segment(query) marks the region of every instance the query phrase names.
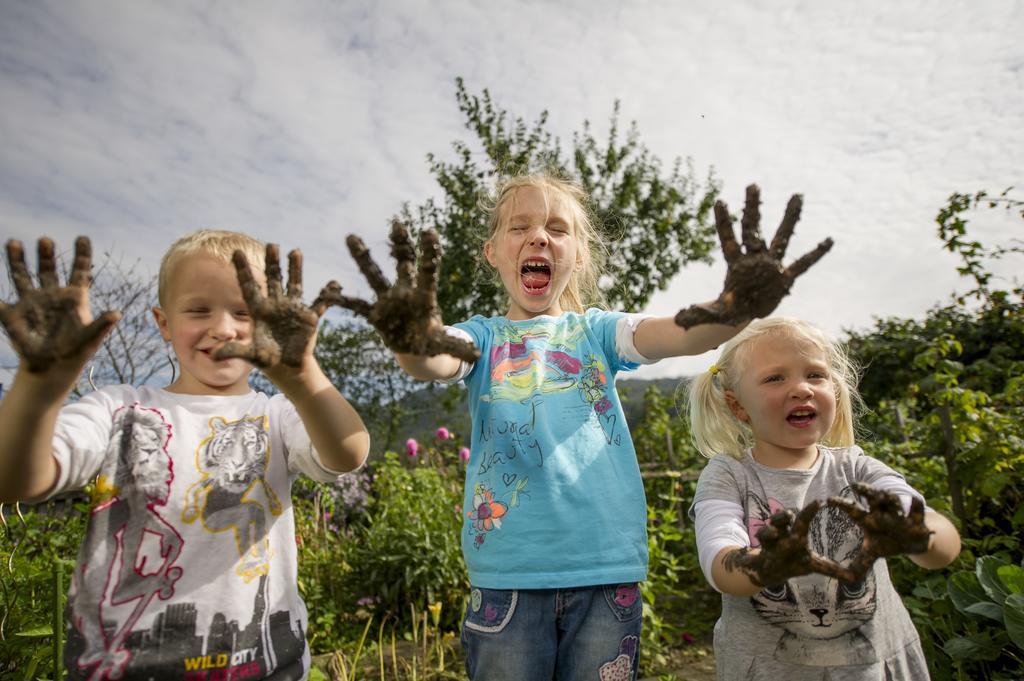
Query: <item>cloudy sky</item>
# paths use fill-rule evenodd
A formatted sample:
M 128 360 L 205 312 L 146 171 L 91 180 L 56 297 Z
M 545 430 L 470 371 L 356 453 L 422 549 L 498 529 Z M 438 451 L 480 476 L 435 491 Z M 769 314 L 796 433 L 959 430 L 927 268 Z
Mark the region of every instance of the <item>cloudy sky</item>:
M 804 193 L 805 210 L 790 249 L 793 258 L 829 235 L 837 241 L 833 252 L 798 283 L 779 311 L 813 320 L 833 332 L 869 326 L 874 316 L 919 316 L 958 286 L 954 257 L 942 252 L 933 216 L 951 192 L 1021 186 L 1024 109 L 1024 0 L 881 2 L 717 0 L 624 2 L 606 0 L 379 2 L 196 2 L 0 0 L 0 236 L 31 242 L 44 233 L 69 250 L 76 234 L 90 235 L 95 249 L 137 258 L 151 272 L 175 236 L 199 227 L 234 228 L 306 253 L 308 291 L 335 277 L 351 290 L 367 291 L 344 249 L 343 235 L 355 231 L 383 255 L 388 221 L 406 200 L 417 204 L 438 193 L 425 160 L 429 152 L 451 159 L 451 140 L 468 138 L 454 99 L 454 79 L 461 75 L 472 93 L 488 88 L 499 105 L 529 120 L 548 110 L 551 130 L 567 142 L 587 119 L 602 137 L 615 100 L 621 100 L 622 119 L 637 121 L 644 142 L 665 162 L 691 156 L 700 175 L 711 165 L 723 184 L 722 196 L 738 212 L 747 183 L 761 184 L 765 225 L 773 230 L 791 193 Z M 660 315 L 718 294 L 725 269 L 720 263 L 690 267 L 645 310 Z M 1020 222 L 992 212 L 973 221 L 980 237 L 993 242 L 1020 235 Z M 678 375 L 707 367 L 709 356 L 661 362 L 642 375 Z M 0 363 L 13 363 L 8 349 Z

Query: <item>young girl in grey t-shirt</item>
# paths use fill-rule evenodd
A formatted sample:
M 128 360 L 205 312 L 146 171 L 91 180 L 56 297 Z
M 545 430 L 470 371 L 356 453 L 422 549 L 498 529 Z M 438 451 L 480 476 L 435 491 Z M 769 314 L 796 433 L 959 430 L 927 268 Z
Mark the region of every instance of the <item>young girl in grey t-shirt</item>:
M 945 517 L 923 506 L 921 496 L 897 473 L 853 445 L 853 402 L 857 400 L 856 373 L 841 347 L 814 326 L 796 319 L 771 318 L 756 321 L 723 346 L 718 362 L 691 383 L 689 408 L 693 437 L 701 452 L 712 458 L 700 477 L 690 514 L 695 520 L 700 563 L 710 584 L 723 594 L 723 613 L 715 628 L 714 642 L 718 679 L 786 681 L 928 679 L 928 671 L 916 630 L 890 580 L 884 556 L 907 553 L 916 564 L 933 570 L 948 565 L 960 551 L 959 533 Z M 869 512 L 856 501 L 867 502 Z

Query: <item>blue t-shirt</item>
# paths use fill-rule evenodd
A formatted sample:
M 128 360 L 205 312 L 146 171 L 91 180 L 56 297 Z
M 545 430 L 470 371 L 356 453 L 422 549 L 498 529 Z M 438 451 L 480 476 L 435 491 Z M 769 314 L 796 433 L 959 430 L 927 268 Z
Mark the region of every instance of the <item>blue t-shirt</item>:
M 466 377 L 473 430 L 464 496 L 462 546 L 472 585 L 485 588 L 564 588 L 645 580 L 648 561 L 645 496 L 636 456 L 613 381 L 617 372 L 638 366 L 620 357 L 616 347 L 616 325 L 624 314 L 591 309 L 584 314 L 568 313 L 519 321 L 478 316 L 455 326 L 469 333 L 482 355 Z

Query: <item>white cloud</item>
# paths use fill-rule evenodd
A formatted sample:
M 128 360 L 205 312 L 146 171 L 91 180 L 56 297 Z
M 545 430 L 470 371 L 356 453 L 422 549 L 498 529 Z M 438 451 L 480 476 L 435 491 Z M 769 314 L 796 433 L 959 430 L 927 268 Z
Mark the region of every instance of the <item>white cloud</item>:
M 724 184 L 723 198 L 738 209 L 746 183 L 761 184 L 766 232 L 773 229 L 791 192 L 803 192 L 806 208 L 789 253 L 794 258 L 829 234 L 838 242 L 832 254 L 798 283 L 779 311 L 815 320 L 831 331 L 869 325 L 873 316 L 918 316 L 957 285 L 954 260 L 935 239 L 934 214 L 950 193 L 1019 184 L 1019 149 L 1024 148 L 1024 51 L 1018 37 L 1024 4 L 1005 0 L 976 5 L 952 0 L 907 5 L 886 3 L 553 2 L 489 3 L 445 0 L 436 2 L 148 3 L 37 2 L 0 5 L 0 212 L 6 236 L 29 241 L 48 233 L 67 249 L 78 232 L 91 235 L 97 250 L 117 249 L 155 268 L 161 253 L 178 234 L 204 225 L 240 229 L 306 252 L 308 289 L 336 277 L 352 290 L 367 291 L 343 247 L 343 235 L 357 231 L 381 254 L 387 220 L 406 201 L 417 203 L 436 193 L 425 162 L 426 153 L 449 154 L 451 140 L 467 137 L 454 101 L 454 77 L 463 75 L 471 92 L 487 86 L 500 105 L 530 121 L 545 108 L 563 142 L 588 118 L 602 134 L 615 99 L 621 99 L 624 120 L 637 119 L 644 141 L 665 161 L 692 155 L 699 172 L 712 163 Z M 648 308 L 660 314 L 717 294 L 724 271 L 721 265 L 690 268 Z M 704 358 L 660 363 L 646 375 L 687 372 L 707 364 Z M 1016 227 L 996 219 L 990 237 L 1004 240 Z

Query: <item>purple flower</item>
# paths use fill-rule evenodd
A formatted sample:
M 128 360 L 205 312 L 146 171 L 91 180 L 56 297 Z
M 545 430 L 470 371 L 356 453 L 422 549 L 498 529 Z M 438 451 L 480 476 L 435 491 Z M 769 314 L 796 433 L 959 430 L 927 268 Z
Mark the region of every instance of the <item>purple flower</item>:
M 373 605 L 377 600 L 375 597 L 367 596 L 361 598 L 357 600 L 357 605 L 365 607 L 366 606 Z
M 417 455 L 419 446 L 417 441 L 413 438 L 409 438 L 405 444 L 408 457 L 416 457 Z
M 437 429 L 436 433 L 436 437 L 440 440 L 446 440 L 451 438 L 451 434 L 447 428 L 442 426 Z
M 463 461 L 468 461 L 470 458 L 470 452 L 469 448 L 465 447 L 461 447 L 459 450 L 459 458 Z
M 331 490 L 332 497 L 344 507 L 347 512 L 360 513 L 365 511 L 369 501 L 370 485 L 370 479 L 366 468 L 344 475 L 339 478 Z

